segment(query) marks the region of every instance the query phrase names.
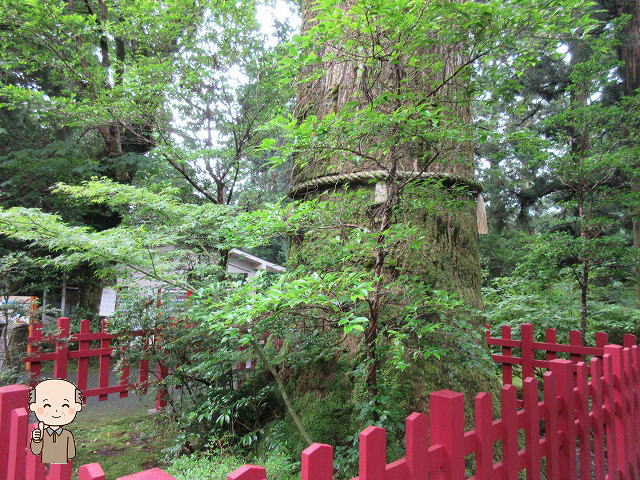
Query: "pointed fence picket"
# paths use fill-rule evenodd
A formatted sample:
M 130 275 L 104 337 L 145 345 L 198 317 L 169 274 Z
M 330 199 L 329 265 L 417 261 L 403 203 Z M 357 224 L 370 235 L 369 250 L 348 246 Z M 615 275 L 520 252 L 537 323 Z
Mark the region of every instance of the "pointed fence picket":
M 521 365 L 529 375 L 523 380 L 521 401 L 517 397 L 517 388 L 507 383 L 500 390 L 501 418 L 493 419 L 492 395 L 482 392 L 475 396 L 474 429 L 465 432 L 464 399 L 462 394 L 446 390 L 430 393 L 430 414 L 413 413 L 406 418 L 405 456 L 389 463 L 386 457 L 386 431 L 378 427 L 367 427 L 359 435 L 359 475 L 352 480 L 518 480 L 523 472 L 528 480 L 636 480 L 640 474 L 640 350 L 633 336 L 625 336 L 623 346 L 606 344 L 605 334 L 596 335 L 596 347 L 585 347 L 579 334 L 571 333 L 569 345 L 556 344 L 556 331 L 547 330 L 544 342 L 534 342 L 532 326 L 522 325 L 523 340 L 512 339 L 510 329 L 503 327 L 501 339 L 488 338 L 490 344 L 501 346 L 502 351 L 493 358 L 503 364 L 503 378 L 512 379 L 512 365 Z M 330 480 L 334 479 L 333 450 L 332 446 L 314 443 L 301 454 L 301 480 Z M 228 480 L 266 480 L 268 471 L 259 465 L 245 465 L 227 476 Z M 546 368 L 541 386 L 533 374 L 539 367 Z M 500 446 L 496 459 L 493 449 L 499 441 Z M 568 353 L 569 359 L 557 358 L 559 353 Z M 534 354 L 538 350 L 545 351 L 541 359 Z M 520 350 L 522 357 L 516 357 L 514 350 Z

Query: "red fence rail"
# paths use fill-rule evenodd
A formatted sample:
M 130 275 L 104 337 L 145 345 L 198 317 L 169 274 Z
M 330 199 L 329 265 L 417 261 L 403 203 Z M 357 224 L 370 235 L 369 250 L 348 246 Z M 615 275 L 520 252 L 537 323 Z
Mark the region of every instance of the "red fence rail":
M 545 330 L 545 342 L 535 342 L 533 324 L 520 324 L 520 339 L 513 339 L 511 326 L 501 326 L 501 337 L 491 337 L 489 326 L 486 326 L 485 338 L 488 345 L 501 347 L 501 354 L 492 354 L 492 359 L 496 362 L 502 364 L 503 385 L 512 384 L 513 380 L 513 365 L 520 365 L 522 369 L 522 379 L 533 376 L 535 367 L 549 369 L 549 361 L 557 358 L 559 353 L 568 354 L 569 358 L 574 364 L 581 360 L 585 361 L 592 357 L 602 358 L 604 353 L 604 347 L 609 341 L 607 333 L 601 332 L 595 333 L 595 346 L 585 346 L 581 331 L 571 330 L 569 334 L 569 344 L 563 344 L 557 343 L 557 329 L 549 328 Z M 630 347 L 636 344 L 636 335 L 628 334 L 623 336 L 623 347 Z M 519 352 L 519 356 L 514 354 Z
M 123 367 L 120 372 L 120 382 L 115 385 L 110 385 L 111 356 L 115 349 L 111 345 L 111 341 L 115 336 L 106 332 L 106 321 L 103 320 L 100 331 L 91 333 L 91 324 L 89 320 L 81 320 L 80 325 L 80 331 L 76 334 L 70 334 L 70 318 L 59 318 L 57 324 L 57 331 L 55 335 L 44 336 L 41 323 L 33 324 L 28 338 L 29 354 L 23 360 L 28 363 L 31 374 L 31 385 L 36 384 L 41 375 L 42 363 L 49 361 L 53 362 L 53 374 L 55 378 L 68 379 L 68 366 L 70 361 L 77 360 L 77 371 L 76 384 L 83 394 L 83 398 L 97 396 L 99 401 L 107 400 L 109 395 L 118 393 L 120 398 L 128 397 L 128 391 L 140 386 L 146 392 L 150 373 L 148 361 L 142 360 L 139 365 L 137 380 L 132 384 L 130 380 L 130 366 Z M 89 389 L 88 385 L 89 369 L 89 361 L 90 357 L 99 358 L 98 387 Z M 156 398 L 156 409 L 163 409 L 166 405 L 167 393 L 166 389 L 158 388 Z M 159 382 L 167 375 L 167 368 L 159 362 L 156 375 Z M 55 346 L 55 350 L 51 352 L 42 352 L 42 346 L 47 344 Z M 143 335 L 142 331 L 130 331 L 128 335 L 137 336 Z M 91 348 L 91 342 L 99 342 L 99 348 Z M 78 348 L 69 348 L 76 343 Z
M 359 475 L 353 480 L 464 480 L 517 480 L 523 471 L 529 480 L 545 478 L 551 480 L 636 480 L 640 474 L 640 346 L 605 345 L 594 348 L 571 345 L 564 349 L 552 342 L 545 342 L 544 348 L 552 352 L 566 351 L 575 356 L 571 359 L 544 359 L 545 364 L 527 363 L 533 366 L 543 366 L 549 370 L 543 374 L 541 398 L 537 379 L 531 375 L 523 381 L 523 400 L 520 407 L 514 385 L 504 385 L 500 392 L 501 418 L 493 419 L 492 396 L 483 392 L 475 396 L 474 430 L 465 431 L 464 397 L 460 393 L 444 390 L 430 394 L 430 415 L 415 412 L 406 419 L 405 457 L 387 464 L 385 429 L 370 426 L 359 435 Z M 333 447 L 322 444 L 313 444 L 302 453 L 301 480 L 333 480 Z M 227 476 L 228 480 L 265 480 L 267 473 L 263 466 L 245 465 Z M 508 348 L 522 348 L 520 341 L 506 338 Z M 497 441 L 501 444 L 499 458 L 493 458 Z M 514 357 L 504 354 L 497 359 L 512 361 Z M 591 355 L 587 363 L 577 355 Z M 529 348 L 525 337 L 525 352 Z M 626 337 L 627 344 L 634 339 Z

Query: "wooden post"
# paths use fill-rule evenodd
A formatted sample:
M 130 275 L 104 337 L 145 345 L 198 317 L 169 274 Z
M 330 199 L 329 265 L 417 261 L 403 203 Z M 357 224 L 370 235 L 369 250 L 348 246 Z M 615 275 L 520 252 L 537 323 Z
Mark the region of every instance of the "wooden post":
M 433 480 L 464 480 L 465 475 L 464 454 L 463 446 L 464 442 L 464 394 L 447 390 L 441 390 L 430 394 L 430 429 L 431 434 L 430 445 L 441 444 L 444 450 L 444 466 L 442 471 L 429 477 Z
M 538 385 L 535 377 L 529 377 L 525 379 L 523 386 L 523 397 L 525 412 L 525 443 L 527 455 L 526 471 L 527 473 L 527 480 L 540 480 L 541 471 L 540 470 L 540 448 L 539 444 L 540 436 L 540 432 L 539 428 L 540 422 L 540 413 L 538 403 Z
M 557 391 L 560 403 L 561 413 L 559 419 L 559 427 L 562 434 L 562 440 L 560 446 L 560 479 L 572 479 L 576 478 L 576 441 L 574 401 L 574 385 L 573 364 L 571 361 L 563 359 L 550 360 L 550 369 L 556 378 L 557 386 Z
M 577 392 L 576 405 L 577 415 L 579 423 L 578 426 L 580 453 L 580 473 L 582 479 L 591 479 L 591 444 L 589 411 L 588 366 L 581 361 L 576 364 L 576 376 Z
M 547 445 L 546 466 L 547 480 L 561 480 L 559 469 L 560 459 L 560 447 L 558 425 L 558 407 L 557 384 L 557 379 L 551 371 L 547 371 L 544 375 L 544 396 L 545 418 L 545 437 Z
M 415 412 L 407 417 L 405 438 L 406 448 L 406 460 L 411 480 L 428 480 L 428 464 L 427 460 L 428 446 L 428 419 L 427 415 Z
M 628 443 L 629 439 L 625 419 L 625 395 L 623 355 L 623 347 L 618 345 L 606 345 L 603 350 L 611 356 L 612 374 L 611 382 L 615 407 L 615 411 L 612 420 L 615 423 L 616 429 L 614 442 L 617 460 L 617 466 L 620 471 L 622 479 L 626 479 L 630 473 L 628 469 Z
M 503 381 L 503 385 L 512 384 L 512 365 L 507 363 L 503 363 L 502 368 Z M 511 326 L 501 326 L 501 336 L 503 340 L 511 340 Z M 512 356 L 512 348 L 508 346 L 502 346 L 502 355 L 510 357 Z
M 606 346 L 603 358 L 603 376 L 605 413 L 604 417 L 605 421 L 606 443 L 608 474 L 608 480 L 617 480 L 619 477 L 618 462 L 618 440 L 617 423 L 615 420 L 617 412 L 615 397 L 613 366 L 612 358 L 610 353 L 606 353 Z
M 604 405 L 602 381 L 602 359 L 593 357 L 591 360 L 591 368 L 592 414 L 593 439 L 595 480 L 604 480 L 605 476 L 604 465 L 605 465 L 604 454 Z
M 522 378 L 523 382 L 528 377 L 534 377 L 534 367 L 533 363 L 534 359 L 534 354 L 533 343 L 534 341 L 533 328 L 532 324 L 525 323 L 520 326 L 521 334 L 521 347 L 522 369 Z
M 79 468 L 79 480 L 105 480 L 105 474 L 100 464 L 96 463 L 91 464 L 83 465 Z
M 244 465 L 233 472 L 227 476 L 227 480 L 266 480 L 266 470 L 264 467 L 253 465 Z
M 386 458 L 386 433 L 385 429 L 379 427 L 369 426 L 360 433 L 359 438 L 359 480 L 385 480 Z
M 11 438 L 11 432 L 12 412 L 16 409 L 28 407 L 29 392 L 29 388 L 22 385 L 9 385 L 11 386 L 0 387 L 0 438 L 4 445 L 8 445 L 4 442 Z M 0 478 L 8 478 L 6 474 L 9 462 L 9 450 L 11 449 L 4 446 L 0 450 Z
M 19 480 L 24 478 L 25 474 L 25 466 L 27 441 L 28 419 L 28 414 L 26 408 L 22 407 L 11 410 L 10 421 L 10 432 L 8 438 L 9 445 L 7 475 L 5 478 Z
M 333 447 L 325 444 L 314 443 L 303 451 L 301 455 L 301 480 L 333 480 Z
M 63 317 L 58 319 L 58 328 L 56 336 L 56 356 L 54 366 L 54 377 L 60 379 L 67 379 L 68 363 L 68 355 L 69 351 L 67 342 L 70 335 L 70 318 Z
M 111 352 L 101 354 L 99 362 L 99 389 L 106 389 L 109 385 L 110 361 Z M 100 344 L 101 349 L 110 349 L 110 337 L 108 336 L 106 327 L 108 322 L 103 318 L 101 328 L 102 337 Z M 99 394 L 99 401 L 107 400 L 109 394 L 105 393 Z
M 476 480 L 491 480 L 493 477 L 493 451 L 492 428 L 493 421 L 492 398 L 490 394 L 482 392 L 475 396 L 475 431 L 479 444 L 476 456 Z
M 502 438 L 502 463 L 503 473 L 502 478 L 505 480 L 518 480 L 518 433 L 517 410 L 517 389 L 512 385 L 504 385 L 501 390 L 501 411 L 504 434 Z
M 86 403 L 86 399 L 84 393 L 87 389 L 88 383 L 88 368 L 89 356 L 80 356 L 78 359 L 77 386 L 83 393 L 83 403 Z M 90 351 L 90 340 L 86 340 L 82 339 L 84 335 L 90 335 L 90 320 L 82 320 L 80 323 L 80 328 L 78 345 L 78 352 L 81 354 Z

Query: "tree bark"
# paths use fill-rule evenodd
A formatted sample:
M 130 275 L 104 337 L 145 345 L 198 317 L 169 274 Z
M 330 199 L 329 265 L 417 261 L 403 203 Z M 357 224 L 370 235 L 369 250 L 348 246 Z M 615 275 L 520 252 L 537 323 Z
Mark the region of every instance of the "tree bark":
M 640 88 L 640 0 L 618 0 L 618 15 L 626 14 L 631 16 L 629 22 L 625 25 L 620 53 L 620 57 L 624 64 L 622 70 L 622 74 L 624 85 L 624 93 L 629 96 L 633 96 L 638 94 L 637 90 Z M 631 214 L 632 218 L 632 225 L 633 245 L 636 249 L 640 249 L 640 208 L 636 208 Z M 640 262 L 637 263 L 634 269 L 635 277 L 635 292 L 637 300 L 640 301 Z M 631 180 L 631 184 L 632 193 L 640 197 L 640 179 L 638 175 L 634 175 Z

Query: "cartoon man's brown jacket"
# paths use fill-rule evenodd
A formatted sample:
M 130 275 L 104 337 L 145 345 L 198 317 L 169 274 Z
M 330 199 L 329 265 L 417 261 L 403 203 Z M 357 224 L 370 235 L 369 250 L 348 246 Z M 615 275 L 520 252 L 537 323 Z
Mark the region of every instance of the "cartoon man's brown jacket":
M 54 430 L 49 426 L 45 427 L 40 441 L 36 441 L 32 438 L 30 445 L 31 452 L 36 455 L 41 455 L 41 459 L 42 463 L 68 463 L 68 460 L 74 458 L 76 454 L 74 438 L 71 432 L 60 427 Z

